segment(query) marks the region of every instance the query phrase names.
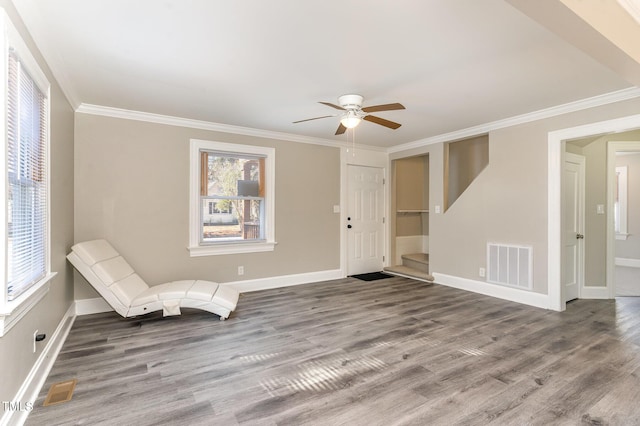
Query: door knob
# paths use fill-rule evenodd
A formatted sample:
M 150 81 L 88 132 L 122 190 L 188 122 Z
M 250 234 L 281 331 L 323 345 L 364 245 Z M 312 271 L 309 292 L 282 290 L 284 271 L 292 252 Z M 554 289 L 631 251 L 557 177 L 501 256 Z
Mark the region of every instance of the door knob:
M 582 234 L 577 234 L 576 237 L 578 239 L 584 239 L 584 235 Z

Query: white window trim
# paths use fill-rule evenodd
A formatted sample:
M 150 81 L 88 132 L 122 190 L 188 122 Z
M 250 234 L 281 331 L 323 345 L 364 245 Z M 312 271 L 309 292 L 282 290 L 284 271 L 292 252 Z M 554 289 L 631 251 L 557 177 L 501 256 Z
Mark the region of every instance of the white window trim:
M 51 280 L 56 276 L 56 272 L 51 272 L 50 251 L 51 242 L 50 211 L 51 200 L 50 193 L 50 133 L 48 128 L 46 134 L 47 139 L 45 143 L 46 149 L 45 160 L 47 165 L 46 169 L 47 191 L 47 231 L 46 274 L 42 279 L 12 301 L 7 301 L 7 255 L 6 251 L 7 213 L 6 197 L 7 191 L 6 177 L 0 178 L 0 193 L 4 194 L 0 203 L 0 223 L 6 224 L 0 227 L 0 262 L 3 281 L 0 298 L 0 337 L 4 336 L 23 317 L 48 293 Z M 4 9 L 0 7 L 0 45 L 2 49 L 0 56 L 0 79 L 3 83 L 0 87 L 0 133 L 4 139 L 3 146 L 6 146 L 7 131 L 6 126 L 7 66 L 9 48 L 13 48 L 17 53 L 23 66 L 28 70 L 29 74 L 39 88 L 46 96 L 46 107 L 50 118 L 50 84 L 40 67 L 9 18 Z M 0 162 L 6 166 L 6 148 L 0 151 Z M 47 119 L 48 127 L 51 119 Z
M 627 227 L 628 205 L 628 170 L 627 166 L 617 166 L 615 170 L 618 177 L 618 198 L 619 220 L 620 222 L 618 231 L 615 236 L 616 240 L 626 240 L 629 236 Z
M 275 148 L 202 140 L 190 139 L 190 155 L 189 224 L 189 244 L 188 248 L 191 257 L 217 255 L 273 251 L 276 244 L 275 237 Z M 200 243 L 200 184 L 200 150 L 223 152 L 234 154 L 245 154 L 265 156 L 265 178 L 266 182 L 265 189 L 266 193 L 265 202 L 265 240 L 257 241 L 251 241 L 223 242 L 204 245 Z
M 0 337 L 4 336 L 12 327 L 18 323 L 20 319 L 26 315 L 48 292 L 50 288 L 50 281 L 58 274 L 55 272 L 49 272 L 46 276 L 27 290 L 17 298 L 4 304 L 0 313 Z

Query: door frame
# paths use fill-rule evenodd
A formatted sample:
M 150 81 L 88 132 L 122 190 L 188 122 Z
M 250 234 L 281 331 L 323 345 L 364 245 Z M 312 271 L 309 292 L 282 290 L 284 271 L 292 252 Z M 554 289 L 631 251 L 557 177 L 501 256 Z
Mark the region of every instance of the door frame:
M 561 202 L 562 169 L 564 162 L 565 140 L 577 139 L 600 134 L 622 132 L 640 129 L 640 114 L 628 116 L 554 131 L 548 132 L 548 218 L 547 241 L 548 239 L 547 258 L 548 271 L 547 275 L 548 291 L 548 304 L 550 310 L 562 311 L 566 310 L 566 302 L 562 299 L 561 270 L 562 255 L 561 224 L 562 213 Z M 609 298 L 611 283 L 608 281 L 604 296 Z M 609 238 L 607 244 L 607 253 L 612 249 Z
M 585 234 L 585 210 L 586 180 L 585 176 L 586 160 L 585 156 L 568 152 L 564 153 L 564 166 L 568 163 L 577 164 L 579 168 L 578 173 L 579 185 L 577 197 L 578 201 L 577 213 L 578 215 L 579 229 L 578 233 Z M 578 300 L 584 292 L 585 278 L 585 253 L 586 245 L 583 240 L 579 243 L 577 263 L 578 261 L 576 278 L 578 293 Z M 566 301 L 565 286 L 563 282 L 561 288 L 562 300 Z M 566 232 L 562 228 L 562 246 L 565 247 L 566 241 L 564 240 Z M 563 256 L 561 264 L 565 268 L 565 260 Z M 565 193 L 562 196 L 564 202 Z M 563 180 L 564 178 L 564 167 L 563 168 Z
M 385 218 L 383 238 L 383 253 L 384 257 L 383 266 L 389 266 L 389 234 L 390 230 L 389 209 L 389 202 L 390 198 L 388 173 L 390 162 L 389 157 L 386 151 L 371 149 L 371 147 L 363 147 L 356 145 L 348 147 L 342 146 L 340 153 L 341 170 L 340 207 L 340 269 L 342 277 L 347 277 L 348 261 L 348 244 L 346 223 L 347 225 L 348 185 L 347 167 L 350 165 L 372 167 L 377 167 L 382 169 L 385 182 L 383 186 L 383 210 Z
M 640 153 L 640 142 L 634 141 L 609 141 L 607 145 L 607 212 L 613 212 L 615 203 L 615 194 L 616 152 L 624 152 L 635 151 Z M 616 239 L 615 232 L 615 222 L 613 213 L 607 216 L 607 225 L 606 238 L 607 242 L 606 259 L 606 279 L 609 298 L 615 298 L 615 243 Z

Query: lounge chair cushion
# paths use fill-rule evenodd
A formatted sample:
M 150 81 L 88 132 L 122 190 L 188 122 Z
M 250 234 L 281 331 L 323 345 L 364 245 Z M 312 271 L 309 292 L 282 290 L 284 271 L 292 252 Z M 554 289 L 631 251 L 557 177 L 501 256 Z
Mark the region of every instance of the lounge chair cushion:
M 108 286 L 125 278 L 134 273 L 134 271 L 128 263 L 120 256 L 118 256 L 113 258 L 95 263 L 92 267 L 92 269 L 101 280 Z
M 89 266 L 93 266 L 95 263 L 115 257 L 119 255 L 117 251 L 105 240 L 95 240 L 75 245 L 72 249 L 80 258 L 85 263 Z
M 152 301 L 157 301 L 157 296 L 155 300 L 148 298 L 143 298 L 143 301 L 137 302 L 150 287 L 135 273 L 132 274 L 112 284 L 109 288 L 116 296 L 121 303 L 126 306 L 132 306 L 134 303 L 138 305 L 151 302 Z

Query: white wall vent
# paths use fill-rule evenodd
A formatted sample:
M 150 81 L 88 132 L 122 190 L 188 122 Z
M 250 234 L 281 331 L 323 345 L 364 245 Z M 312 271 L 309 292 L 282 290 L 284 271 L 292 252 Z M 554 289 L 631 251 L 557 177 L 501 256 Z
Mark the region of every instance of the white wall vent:
M 527 246 L 509 245 L 493 243 L 487 243 L 487 282 L 497 284 L 515 287 L 528 290 L 532 289 L 533 270 L 532 266 L 533 258 L 533 250 L 531 246 Z

